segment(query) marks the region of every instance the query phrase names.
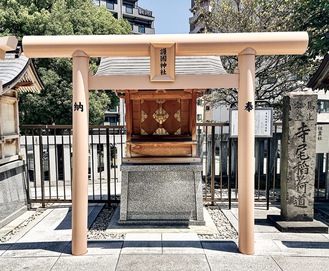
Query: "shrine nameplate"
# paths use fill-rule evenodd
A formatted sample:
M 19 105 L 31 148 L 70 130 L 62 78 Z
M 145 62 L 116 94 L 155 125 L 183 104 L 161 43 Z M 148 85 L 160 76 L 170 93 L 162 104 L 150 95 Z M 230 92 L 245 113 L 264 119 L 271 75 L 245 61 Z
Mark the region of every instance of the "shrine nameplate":
M 153 82 L 166 82 L 175 80 L 175 43 L 152 43 L 150 46 L 150 80 Z

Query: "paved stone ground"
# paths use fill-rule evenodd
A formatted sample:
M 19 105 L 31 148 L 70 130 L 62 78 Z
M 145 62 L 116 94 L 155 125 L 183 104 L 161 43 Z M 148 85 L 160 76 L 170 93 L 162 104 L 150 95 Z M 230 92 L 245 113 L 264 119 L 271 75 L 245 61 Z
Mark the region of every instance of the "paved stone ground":
M 329 254 L 329 234 L 304 234 L 282 233 L 276 230 L 266 219 L 267 214 L 274 214 L 279 213 L 278 207 L 272 207 L 268 210 L 262 206 L 255 206 L 255 255 L 243 255 L 239 253 L 236 239 L 220 240 L 216 239 L 208 240 L 201 240 L 196 232 L 172 232 L 168 231 L 160 232 L 146 232 L 142 230 L 132 233 L 126 233 L 124 240 L 88 240 L 88 253 L 82 256 L 71 256 L 71 212 L 70 205 L 58 205 L 45 210 L 23 229 L 9 240 L 0 244 L 0 270 L 52 270 L 117 270 L 121 271 L 180 270 L 257 270 L 304 270 L 317 271 L 328 270 Z M 223 212 L 233 226 L 237 226 L 238 208 L 234 207 L 230 210 L 223 208 Z M 89 210 L 89 227 L 101 209 L 102 205 L 90 205 Z

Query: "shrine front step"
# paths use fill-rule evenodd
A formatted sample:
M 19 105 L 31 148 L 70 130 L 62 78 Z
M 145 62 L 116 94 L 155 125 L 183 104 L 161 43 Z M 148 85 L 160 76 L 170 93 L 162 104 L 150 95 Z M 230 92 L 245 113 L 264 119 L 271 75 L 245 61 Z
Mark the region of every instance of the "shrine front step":
M 121 166 L 122 176 L 121 193 L 120 224 L 153 225 L 205 225 L 203 214 L 202 185 L 201 174 L 202 168 L 202 164 L 180 165 L 154 165 L 150 164 L 146 165 L 136 165 L 124 164 Z

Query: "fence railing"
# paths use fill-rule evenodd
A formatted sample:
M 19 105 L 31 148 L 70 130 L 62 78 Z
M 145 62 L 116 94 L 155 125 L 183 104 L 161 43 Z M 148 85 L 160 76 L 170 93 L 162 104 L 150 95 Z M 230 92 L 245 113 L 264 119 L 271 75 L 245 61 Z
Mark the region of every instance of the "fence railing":
M 229 123 L 199 123 L 197 129 L 199 151 L 203 165 L 204 199 L 206 203 L 223 202 L 227 202 L 231 206 L 232 201 L 237 201 L 238 197 L 238 176 L 237 172 L 238 162 L 237 156 L 238 150 L 237 138 L 229 138 Z M 280 168 L 282 128 L 282 123 L 273 123 L 273 138 L 255 138 L 255 201 L 261 201 L 271 202 L 280 201 Z M 315 188 L 315 200 L 328 200 L 329 194 L 328 157 L 328 153 L 316 153 Z
M 27 185 L 27 195 L 29 203 L 66 202 L 71 202 L 72 150 L 72 126 L 64 126 L 26 125 L 21 127 L 21 150 L 25 157 L 28 180 Z M 203 166 L 203 194 L 205 203 L 226 202 L 231 206 L 232 202 L 238 199 L 237 153 L 238 149 L 237 140 L 228 136 L 229 123 L 197 123 L 198 154 L 201 158 Z M 120 166 L 124 155 L 126 138 L 124 126 L 91 126 L 89 130 L 89 202 L 119 202 L 121 193 L 121 177 Z M 255 138 L 255 201 L 278 201 L 280 197 L 280 165 L 281 143 L 281 124 L 274 124 L 273 137 L 264 139 L 260 138 Z M 316 159 L 315 188 L 315 200 L 328 199 L 328 154 L 317 154 Z
M 20 126 L 21 134 L 21 150 L 25 157 L 27 174 L 29 180 L 27 182 L 27 197 L 29 203 L 64 202 L 71 202 L 72 160 L 72 126 L 58 126 L 60 125 L 49 126 L 42 125 L 34 126 L 30 125 Z M 121 176 L 120 169 L 125 139 L 125 130 L 123 126 L 91 126 L 89 130 L 89 167 L 88 171 L 89 185 L 89 202 L 119 202 L 120 198 L 120 184 Z

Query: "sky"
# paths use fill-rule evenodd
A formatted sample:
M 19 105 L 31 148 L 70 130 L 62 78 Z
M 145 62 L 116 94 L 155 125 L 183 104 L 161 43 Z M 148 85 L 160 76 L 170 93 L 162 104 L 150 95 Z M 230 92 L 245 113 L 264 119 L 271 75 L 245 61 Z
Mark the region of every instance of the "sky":
M 155 18 L 155 34 L 189 34 L 189 17 L 192 17 L 192 13 L 189 11 L 191 3 L 191 0 L 139 0 L 138 5 L 143 8 L 153 11 L 153 15 Z

